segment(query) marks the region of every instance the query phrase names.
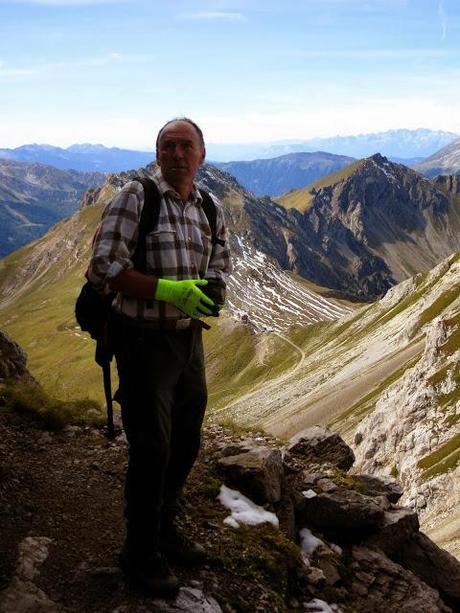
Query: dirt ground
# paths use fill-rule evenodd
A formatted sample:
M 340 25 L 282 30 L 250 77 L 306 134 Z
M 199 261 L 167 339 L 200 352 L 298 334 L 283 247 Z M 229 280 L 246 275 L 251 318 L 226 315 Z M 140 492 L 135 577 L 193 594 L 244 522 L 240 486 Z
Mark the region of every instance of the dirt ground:
M 94 427 L 68 427 L 63 432 L 51 433 L 44 430 L 30 417 L 16 414 L 0 406 L 0 591 L 10 586 L 18 562 L 18 546 L 25 537 L 46 537 L 52 540 L 48 555 L 40 567 L 33 583 L 65 612 L 93 613 L 118 612 L 128 613 L 141 610 L 156 611 L 154 599 L 139 593 L 126 583 L 117 566 L 117 557 L 124 538 L 123 505 L 123 485 L 127 454 L 124 439 L 109 441 L 101 430 Z M 224 612 L 293 611 L 295 607 L 282 603 L 267 584 L 260 581 L 250 582 L 236 568 L 232 571 L 222 563 L 223 543 L 229 542 L 223 531 L 222 520 L 227 514 L 215 499 L 215 493 L 207 501 L 206 486 L 203 474 L 207 459 L 198 462 L 191 477 L 186 506 L 181 518 L 182 528 L 207 547 L 212 561 L 203 567 L 192 569 L 174 568 L 183 585 L 201 590 L 218 601 Z

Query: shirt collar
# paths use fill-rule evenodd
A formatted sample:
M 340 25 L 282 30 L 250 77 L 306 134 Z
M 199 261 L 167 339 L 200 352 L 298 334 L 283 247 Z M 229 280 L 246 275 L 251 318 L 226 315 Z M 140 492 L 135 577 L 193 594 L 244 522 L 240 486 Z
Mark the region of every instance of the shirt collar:
M 161 167 L 157 167 L 153 173 L 158 182 L 158 186 L 162 196 L 170 195 L 175 199 L 181 200 L 181 197 L 178 193 L 164 178 L 161 171 Z M 188 202 L 195 204 L 201 204 L 202 200 L 202 197 L 195 183 L 193 183 L 193 187 Z

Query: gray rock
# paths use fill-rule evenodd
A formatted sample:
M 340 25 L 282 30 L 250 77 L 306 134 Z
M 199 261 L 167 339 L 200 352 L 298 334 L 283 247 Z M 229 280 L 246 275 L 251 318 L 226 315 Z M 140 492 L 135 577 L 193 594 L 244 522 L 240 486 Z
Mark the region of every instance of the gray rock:
M 389 556 L 400 549 L 419 529 L 419 523 L 417 514 L 406 508 L 396 508 L 385 511 L 383 519 L 383 524 L 379 528 L 377 533 L 373 534 L 366 540 L 366 544 L 378 547 Z
M 246 451 L 237 455 L 223 457 L 218 462 L 218 466 L 224 477 L 225 481 L 259 504 L 278 502 L 281 498 L 282 481 L 284 473 L 281 450 L 263 446 L 254 446 Z
M 342 488 L 332 489 L 312 496 L 309 489 L 305 494 L 296 494 L 296 511 L 298 526 L 310 526 L 335 532 L 337 531 L 347 538 L 352 535 L 355 539 L 358 535 L 364 536 L 368 534 L 370 530 L 374 529 L 382 523 L 385 509 L 381 499 L 372 498 L 355 491 Z
M 356 484 L 365 490 L 366 495 L 373 496 L 384 495 L 392 503 L 397 503 L 403 494 L 404 492 L 402 486 L 399 482 L 388 477 L 382 477 L 384 476 L 377 477 L 369 475 L 354 475 L 353 477 Z
M 313 426 L 302 431 L 292 439 L 288 447 L 288 451 L 294 454 L 303 456 L 307 461 L 315 463 L 329 463 L 343 470 L 348 470 L 353 465 L 355 458 L 353 451 L 343 440 L 338 434 L 333 432 L 326 427 L 322 426 Z
M 351 610 L 365 613 L 369 612 L 428 613 L 453 613 L 441 599 L 438 592 L 427 585 L 411 572 L 387 558 L 383 553 L 361 546 L 354 546 L 351 551 L 352 560 L 348 567 L 347 577 L 343 579 L 349 592 L 347 603 Z
M 33 377 L 28 370 L 26 366 L 27 356 L 21 347 L 4 331 L 0 330 L 0 379 L 15 378 L 13 379 L 24 378 L 31 382 L 35 381 Z
M 455 611 L 460 611 L 460 562 L 446 551 L 440 548 L 423 533 L 419 532 L 407 539 L 395 553 L 395 560 L 414 573 L 427 584 L 439 591 L 444 600 Z
M 14 577 L 7 588 L 0 595 L 0 613 L 62 613 L 62 608 L 48 597 L 46 593 L 37 586 L 34 582 L 40 574 L 38 567 L 48 558 L 48 551 L 52 541 L 46 537 L 27 537 L 20 543 L 18 561 Z
M 181 612 L 188 613 L 222 613 L 222 609 L 215 599 L 206 595 L 199 589 L 188 587 L 182 587 L 178 596 L 173 603 L 161 600 L 157 600 L 154 607 L 151 611 L 157 613 L 177 613 Z

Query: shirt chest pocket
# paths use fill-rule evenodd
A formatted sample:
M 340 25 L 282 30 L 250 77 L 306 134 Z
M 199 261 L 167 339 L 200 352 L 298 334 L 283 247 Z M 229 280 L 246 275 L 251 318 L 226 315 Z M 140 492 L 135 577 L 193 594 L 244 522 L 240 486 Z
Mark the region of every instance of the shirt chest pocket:
M 161 229 L 150 232 L 146 237 L 146 242 L 147 260 L 151 271 L 157 274 L 166 273 L 166 271 L 177 267 L 178 255 L 181 250 L 181 244 L 177 232 L 171 229 Z

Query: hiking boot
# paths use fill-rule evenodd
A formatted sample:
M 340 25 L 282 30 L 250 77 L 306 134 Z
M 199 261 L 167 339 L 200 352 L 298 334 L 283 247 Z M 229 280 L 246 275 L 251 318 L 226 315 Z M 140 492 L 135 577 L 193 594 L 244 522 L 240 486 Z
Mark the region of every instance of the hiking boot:
M 162 552 L 167 558 L 171 562 L 184 565 L 196 565 L 208 561 L 208 556 L 206 551 L 202 545 L 190 539 L 179 532 L 175 528 L 169 530 L 161 536 L 160 548 Z
M 153 595 L 166 598 L 174 598 L 178 593 L 180 585 L 178 579 L 171 570 L 164 556 L 160 552 L 156 552 L 145 557 L 131 555 L 126 545 L 119 554 L 119 566 L 125 575 L 138 587 Z

